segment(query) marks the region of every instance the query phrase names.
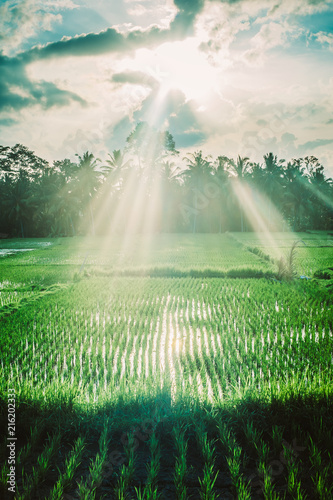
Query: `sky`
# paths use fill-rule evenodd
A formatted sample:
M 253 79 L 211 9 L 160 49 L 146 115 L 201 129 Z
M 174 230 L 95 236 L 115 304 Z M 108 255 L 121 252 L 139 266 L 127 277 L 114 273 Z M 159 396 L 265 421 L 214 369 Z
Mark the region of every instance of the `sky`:
M 71 158 L 89 151 L 104 159 L 115 149 L 124 149 L 128 136 L 138 122 L 146 121 L 156 128 L 170 131 L 182 155 L 200 150 L 214 158 L 222 154 L 235 159 L 238 154 L 260 162 L 264 154 L 271 152 L 286 160 L 313 155 L 323 164 L 328 175 L 333 176 L 333 1 L 318 0 L 93 0 L 0 0 L 0 144 L 10 146 L 20 143 L 49 161 Z

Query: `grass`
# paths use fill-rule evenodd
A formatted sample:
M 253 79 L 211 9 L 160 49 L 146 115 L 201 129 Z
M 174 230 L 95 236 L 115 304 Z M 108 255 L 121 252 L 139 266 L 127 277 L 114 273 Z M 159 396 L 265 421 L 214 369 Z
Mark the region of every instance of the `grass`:
M 104 498 L 195 498 L 286 498 L 330 498 L 332 485 L 333 422 L 332 301 L 329 290 L 331 259 L 328 235 L 307 235 L 307 249 L 298 248 L 292 262 L 297 276 L 293 281 L 276 280 L 277 267 L 269 243 L 255 246 L 254 235 L 229 235 L 160 235 L 152 238 L 150 250 L 144 255 L 144 240 L 138 236 L 136 251 L 122 249 L 121 242 L 115 239 L 107 252 L 100 252 L 103 241 L 88 239 L 58 239 L 42 247 L 33 241 L 0 241 L 1 247 L 22 248 L 25 242 L 32 250 L 0 259 L 1 376 L 3 381 L 0 392 L 0 427 L 6 430 L 7 386 L 16 388 L 17 442 L 17 498 Z M 299 252 L 310 250 L 312 268 L 317 270 L 310 280 L 298 280 Z M 280 235 L 280 248 L 290 249 L 293 240 L 287 235 Z M 1 496 L 6 493 L 6 465 L 1 470 Z M 5 432 L 0 449 L 1 459 L 6 463 Z M 314 253 L 319 248 L 328 254 L 322 269 L 323 255 Z M 326 248 L 315 246 L 327 242 Z

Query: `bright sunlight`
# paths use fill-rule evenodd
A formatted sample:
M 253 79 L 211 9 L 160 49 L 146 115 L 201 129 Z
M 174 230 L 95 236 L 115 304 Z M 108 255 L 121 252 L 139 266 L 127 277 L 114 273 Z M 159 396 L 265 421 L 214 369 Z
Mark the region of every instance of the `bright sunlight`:
M 150 51 L 137 51 L 142 52 L 138 57 L 140 60 L 144 58 L 150 74 L 155 77 L 160 84 L 160 90 L 163 95 L 167 94 L 170 90 L 177 89 L 182 91 L 188 100 L 194 99 L 199 101 L 205 99 L 216 85 L 217 77 L 217 72 L 208 62 L 203 52 L 198 49 L 199 40 L 192 38 L 188 38 L 187 40 L 178 42 L 171 42 L 163 44 L 156 49 L 152 60 Z

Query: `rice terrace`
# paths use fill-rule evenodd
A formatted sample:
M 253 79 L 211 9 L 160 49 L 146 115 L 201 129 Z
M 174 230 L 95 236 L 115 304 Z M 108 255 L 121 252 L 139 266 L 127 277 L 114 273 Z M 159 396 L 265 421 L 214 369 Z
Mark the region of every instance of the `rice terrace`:
M 333 436 L 332 376 L 333 372 L 332 288 L 333 234 L 321 230 L 300 233 L 283 232 L 273 233 L 236 232 L 217 234 L 133 234 L 130 242 L 120 236 L 11 239 L 0 242 L 0 259 L 1 369 L 1 415 L 2 443 L 1 498 L 7 498 L 9 477 L 7 428 L 15 428 L 16 499 L 158 499 L 332 498 L 333 470 L 332 466 Z M 294 279 L 279 278 L 276 252 L 287 257 L 295 240 L 302 242 L 294 248 Z M 8 388 L 15 390 L 15 426 L 7 420 Z

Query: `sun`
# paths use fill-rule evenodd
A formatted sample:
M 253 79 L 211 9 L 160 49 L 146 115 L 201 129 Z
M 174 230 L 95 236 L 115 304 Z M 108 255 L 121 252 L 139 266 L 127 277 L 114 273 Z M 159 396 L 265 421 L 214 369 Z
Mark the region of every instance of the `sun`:
M 185 95 L 187 99 L 192 99 L 200 101 L 209 95 L 216 84 L 216 71 L 208 62 L 203 52 L 198 49 L 198 41 L 194 38 L 190 38 L 184 41 L 165 43 L 157 48 L 154 53 L 155 67 L 151 68 L 152 72 L 160 84 L 160 92 L 167 93 L 173 89 L 181 90 Z

